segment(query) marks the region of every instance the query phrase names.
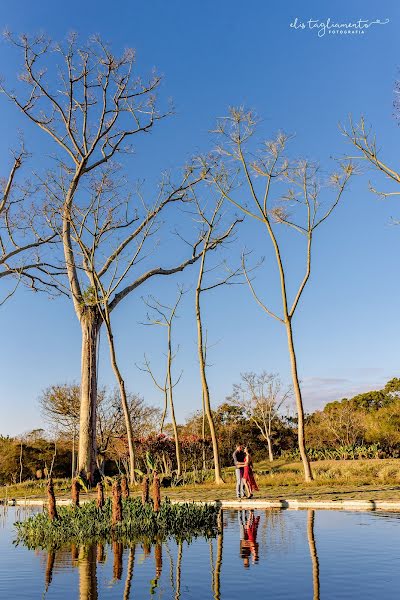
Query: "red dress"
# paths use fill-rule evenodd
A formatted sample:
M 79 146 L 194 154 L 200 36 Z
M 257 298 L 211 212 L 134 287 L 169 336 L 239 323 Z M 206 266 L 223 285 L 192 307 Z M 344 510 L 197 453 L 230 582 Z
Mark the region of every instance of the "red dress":
M 252 467 L 252 462 L 251 460 L 245 465 L 244 470 L 243 479 L 246 481 L 249 487 L 251 493 L 254 491 L 258 491 L 259 489 L 255 480 Z

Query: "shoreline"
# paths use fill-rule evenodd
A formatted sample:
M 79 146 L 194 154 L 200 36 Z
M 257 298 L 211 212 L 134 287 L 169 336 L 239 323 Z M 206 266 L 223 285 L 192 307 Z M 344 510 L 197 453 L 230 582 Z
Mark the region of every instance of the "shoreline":
M 184 499 L 181 500 L 171 499 L 171 503 L 176 504 L 192 503 L 199 504 L 213 504 L 217 505 L 222 509 L 240 509 L 244 510 L 253 509 L 272 509 L 295 510 L 307 509 L 371 511 L 380 510 L 391 510 L 400 512 L 400 500 L 297 500 L 293 499 L 271 500 L 262 499 L 226 500 L 203 501 Z M 47 500 L 38 498 L 32 499 L 17 499 L 1 500 L 0 505 L 5 506 L 13 506 L 26 508 L 33 507 L 45 507 Z M 58 499 L 55 503 L 59 506 L 67 506 L 73 502 L 69 499 Z M 82 504 L 90 501 L 90 499 L 81 499 Z

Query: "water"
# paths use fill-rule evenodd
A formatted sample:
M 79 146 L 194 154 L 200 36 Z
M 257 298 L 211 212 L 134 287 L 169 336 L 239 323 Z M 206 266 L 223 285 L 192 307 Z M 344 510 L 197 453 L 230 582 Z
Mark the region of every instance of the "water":
M 99 598 L 198 600 L 274 599 L 309 600 L 390 600 L 400 597 L 400 513 L 321 511 L 237 511 L 225 511 L 223 515 L 223 534 L 214 540 L 196 539 L 190 545 L 173 541 L 150 547 L 138 544 L 133 548 L 124 548 L 119 544 L 66 549 L 53 553 L 30 551 L 21 546 L 16 547 L 11 543 L 15 537 L 13 522 L 24 515 L 12 507 L 0 515 L 0 599 L 70 599 L 93 600 Z

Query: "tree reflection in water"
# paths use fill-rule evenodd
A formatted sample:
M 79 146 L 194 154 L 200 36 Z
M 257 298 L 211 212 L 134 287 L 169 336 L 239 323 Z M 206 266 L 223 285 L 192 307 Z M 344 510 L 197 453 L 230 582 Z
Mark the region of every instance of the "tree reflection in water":
M 97 575 L 97 564 L 96 560 L 97 556 L 97 548 L 96 544 L 92 544 L 80 547 L 78 562 L 79 578 L 79 600 L 97 600 L 98 596 Z
M 314 524 L 315 518 L 315 511 L 310 509 L 308 510 L 307 527 L 307 534 L 309 547 L 312 566 L 313 590 L 313 600 L 320 600 L 320 591 L 319 568 L 319 562 L 316 545 L 315 538 Z
M 78 546 L 74 545 L 63 550 L 41 552 L 46 593 L 59 569 L 66 568 L 77 568 L 79 575 L 79 592 L 78 596 L 80 600 L 98 600 L 98 588 L 97 565 L 112 571 L 113 583 L 121 586 L 120 596 L 125 600 L 129 600 L 131 594 L 137 544 L 126 546 L 120 542 L 113 541 L 110 545 L 99 543 Z M 240 541 L 239 554 L 245 568 L 250 569 L 259 562 L 259 543 L 256 536 L 261 537 L 262 556 L 267 558 L 267 552 L 272 553 L 286 551 L 290 532 L 285 535 L 285 518 L 283 512 L 266 510 L 261 516 L 252 510 L 242 510 L 238 512 L 220 510 L 218 521 L 218 530 L 216 538 L 208 540 L 210 559 L 210 580 L 211 594 L 214 600 L 220 600 L 224 598 L 221 588 L 221 575 L 224 549 L 228 554 L 228 569 L 231 552 L 229 544 L 224 548 L 224 528 L 239 525 Z M 181 578 L 184 541 L 175 541 L 176 554 L 170 550 L 170 541 L 157 538 L 151 541 L 147 539 L 140 542 L 144 557 L 151 560 L 151 576 L 149 573 L 150 596 L 157 595 L 180 600 L 182 595 Z M 306 518 L 307 538 L 312 570 L 313 592 L 313 600 L 320 600 L 319 562 L 315 537 L 315 510 L 307 510 Z M 163 575 L 163 559 L 167 561 L 169 574 Z M 108 556 L 112 551 L 112 564 L 107 567 Z M 121 582 L 125 572 L 125 583 Z

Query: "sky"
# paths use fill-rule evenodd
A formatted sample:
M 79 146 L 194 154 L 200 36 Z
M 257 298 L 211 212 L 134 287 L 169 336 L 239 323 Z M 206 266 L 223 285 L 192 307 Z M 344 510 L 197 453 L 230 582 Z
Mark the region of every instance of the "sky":
M 332 160 L 352 152 L 338 126 L 352 116 L 364 115 L 376 132 L 384 156 L 398 164 L 398 123 L 394 117 L 395 82 L 399 75 L 399 3 L 394 0 L 379 4 L 370 0 L 346 2 L 279 2 L 226 0 L 193 2 L 150 0 L 143 2 L 121 0 L 116 7 L 101 0 L 34 3 L 22 0 L 2 5 L 0 26 L 16 33 L 46 32 L 53 40 L 63 40 L 68 33 L 75 30 L 83 40 L 98 33 L 119 53 L 126 47 L 136 48 L 138 70 L 145 75 L 155 67 L 163 77 L 160 95 L 164 103 L 172 97 L 176 114 L 159 124 L 153 134 L 135 145 L 135 154 L 129 167 L 129 182 L 144 181 L 149 194 L 155 190 L 161 173 L 184 164 L 192 155 L 212 149 L 214 141 L 210 131 L 231 106 L 247 106 L 260 117 L 260 140 L 282 130 L 294 134 L 292 153 L 320 162 L 322 174 L 332 168 Z M 380 387 L 391 377 L 399 376 L 399 346 L 400 320 L 398 316 L 400 232 L 394 221 L 400 217 L 396 196 L 383 200 L 369 192 L 368 180 L 377 185 L 383 180 L 366 169 L 354 179 L 334 215 L 317 231 L 312 276 L 294 319 L 295 338 L 306 413 L 323 406 L 326 402 Z M 0 310 L 0 400 L 2 411 L 0 434 L 13 435 L 44 425 L 37 401 L 43 389 L 53 384 L 80 380 L 80 328 L 68 299 L 53 299 L 21 289 Z M 149 404 L 161 405 L 162 399 L 146 374 L 136 368 L 146 352 L 158 377 L 163 377 L 165 358 L 165 331 L 142 326 L 146 311 L 141 297 L 152 293 L 166 303 L 173 303 L 179 282 L 190 288 L 183 300 L 174 331 L 174 340 L 179 349 L 174 365 L 176 377 L 183 370 L 182 380 L 175 389 L 176 412 L 180 422 L 202 406 L 193 307 L 193 284 L 197 270 L 195 266 L 179 277 L 153 281 L 119 305 L 113 316 L 120 365 L 130 391 L 141 394 Z M 210 342 L 208 373 L 213 406 L 222 403 L 245 371 L 278 373 L 285 383 L 291 382 L 284 327 L 259 310 L 245 285 L 218 289 L 204 299 L 204 323 Z M 10 151 L 22 130 L 31 158 L 24 171 L 27 178 L 47 168 L 53 148 L 43 134 L 28 123 L 5 98 L 1 97 L 1 174 L 6 175 L 10 162 Z M 279 291 L 270 243 L 254 221 L 243 224 L 231 255 L 233 262 L 245 246 L 256 260 L 265 256 L 265 265 L 256 275 L 255 285 L 262 298 L 278 307 Z M 308 19 L 323 21 L 390 20 L 384 24 L 373 24 L 364 34 L 336 35 L 308 26 Z M 303 247 L 289 234 L 281 238 L 291 293 L 302 274 Z M 0 44 L 0 75 L 11 85 L 20 69 L 20 57 L 4 40 Z M 114 384 L 104 333 L 100 341 L 100 383 L 112 388 Z M 176 238 L 168 238 L 156 261 L 166 267 L 183 251 Z M 178 216 L 168 226 L 172 229 L 180 224 Z

